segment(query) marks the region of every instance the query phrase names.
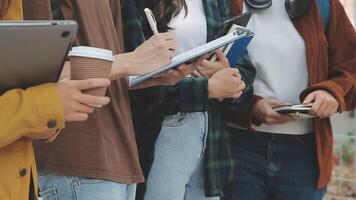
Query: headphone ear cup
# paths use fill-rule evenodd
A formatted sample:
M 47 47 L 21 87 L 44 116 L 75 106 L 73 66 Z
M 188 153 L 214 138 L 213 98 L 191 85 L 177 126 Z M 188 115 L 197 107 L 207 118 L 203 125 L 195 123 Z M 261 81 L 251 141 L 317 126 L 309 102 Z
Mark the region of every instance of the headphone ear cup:
M 246 5 L 251 8 L 256 9 L 264 9 L 269 8 L 272 4 L 272 0 L 245 0 Z
M 310 9 L 311 5 L 311 0 L 285 0 L 285 8 L 290 18 L 294 20 L 295 19 L 299 18 L 306 14 Z

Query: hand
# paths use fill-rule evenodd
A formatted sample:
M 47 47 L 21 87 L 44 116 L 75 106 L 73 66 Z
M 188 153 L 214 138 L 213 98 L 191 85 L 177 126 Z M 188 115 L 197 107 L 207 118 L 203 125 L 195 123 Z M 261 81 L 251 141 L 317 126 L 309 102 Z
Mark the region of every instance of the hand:
M 277 100 L 269 99 L 263 99 L 258 101 L 253 110 L 253 114 L 254 118 L 263 123 L 269 125 L 273 125 L 282 124 L 293 121 L 297 120 L 297 118 L 293 116 L 285 115 L 280 114 L 274 111 L 273 108 L 279 106 L 284 105 L 286 104 L 282 102 Z
M 190 74 L 196 69 L 197 65 L 196 64 L 192 64 L 188 65 L 184 64 L 182 65 L 181 65 L 175 70 L 173 70 L 173 69 L 156 77 L 153 79 L 156 79 L 158 84 L 161 85 L 166 85 L 171 86 L 175 85 Z
M 196 70 L 196 67 L 200 65 L 200 63 L 204 60 L 206 56 L 202 56 L 202 57 L 198 59 L 198 60 L 191 64 L 184 64 L 180 65 L 177 69 L 172 69 L 167 72 L 161 74 L 156 77 L 150 79 L 129 88 L 131 90 L 146 88 L 161 85 L 166 85 L 171 86 L 175 85 L 190 74 L 195 70 Z
M 216 62 L 212 62 L 208 60 L 203 60 L 200 66 L 198 66 L 197 70 L 193 72 L 193 75 L 197 77 L 206 77 L 210 78 L 213 74 L 225 68 L 230 68 L 230 65 L 228 60 L 222 50 L 221 51 L 220 49 L 216 51 L 217 60 Z
M 238 69 L 228 68 L 216 72 L 209 80 L 208 85 L 209 98 L 223 99 L 228 98 L 239 98 L 242 94 L 242 93 L 245 88 L 245 83 L 241 80 L 241 76 L 239 73 Z
M 113 77 L 121 75 L 121 76 L 136 75 L 142 75 L 151 72 L 169 64 L 171 62 L 171 58 L 175 55 L 175 51 L 177 44 L 172 33 L 161 33 L 153 36 L 148 40 L 146 41 L 134 51 L 130 53 L 122 54 L 115 56 L 115 60 L 113 65 L 113 69 L 111 75 Z
M 311 115 L 321 118 L 328 118 L 330 117 L 338 111 L 339 104 L 337 100 L 328 92 L 323 90 L 318 90 L 309 94 L 304 100 L 303 104 L 308 104 L 314 102 L 312 108 L 310 112 Z
M 76 81 L 68 80 L 64 80 L 57 83 L 58 91 L 59 91 L 64 111 L 64 115 L 65 121 L 84 121 L 88 119 L 88 114 L 93 113 L 94 109 L 91 105 L 95 105 L 102 106 L 108 104 L 111 100 L 107 97 L 101 97 L 84 94 L 83 95 L 82 90 L 86 90 L 101 87 L 106 87 L 110 85 L 110 81 L 105 79 L 89 79 L 87 80 Z

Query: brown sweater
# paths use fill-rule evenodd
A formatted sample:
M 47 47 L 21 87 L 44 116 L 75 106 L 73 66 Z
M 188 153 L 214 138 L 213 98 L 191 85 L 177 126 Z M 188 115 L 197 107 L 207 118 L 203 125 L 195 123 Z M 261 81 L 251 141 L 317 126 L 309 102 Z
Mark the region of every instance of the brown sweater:
M 86 122 L 75 122 L 66 124 L 66 128 L 53 143 L 40 142 L 36 141 L 34 144 L 38 169 L 57 174 L 69 176 L 78 176 L 110 180 L 120 183 L 135 183 L 144 181 L 139 162 L 137 148 L 131 117 L 131 113 L 128 94 L 128 82 L 126 78 L 122 78 L 112 82 L 106 94 L 111 98 L 110 104 L 95 111 Z M 61 0 L 62 4 L 61 10 L 65 19 L 77 20 L 79 26 L 79 30 L 76 39 L 76 45 L 82 45 L 108 49 L 116 54 L 121 53 L 123 44 L 120 0 Z M 49 0 L 26 0 L 26 7 L 29 12 L 24 13 L 28 19 L 47 19 L 51 17 Z M 35 10 L 41 11 L 34 15 L 31 11 Z
M 299 19 L 294 21 L 294 25 L 304 40 L 306 45 L 308 69 L 309 73 L 309 88 L 300 95 L 301 102 L 310 92 L 317 90 L 325 90 L 331 93 L 339 102 L 339 112 L 354 109 L 356 104 L 356 34 L 355 30 L 347 16 L 345 11 L 339 0 L 331 0 L 331 14 L 330 24 L 325 35 L 323 23 L 315 0 L 313 0 L 311 9 L 306 15 Z M 333 163 L 333 137 L 330 119 L 323 119 L 315 118 L 314 125 L 319 171 L 318 187 L 321 188 L 327 185 L 331 178 Z M 239 117 L 237 123 L 250 129 L 253 121 L 252 114 L 252 110 L 255 104 L 250 109 L 249 117 L 244 119 Z M 237 15 L 242 13 L 243 5 L 243 0 L 232 0 L 233 15 Z M 256 96 L 255 103 L 261 98 Z

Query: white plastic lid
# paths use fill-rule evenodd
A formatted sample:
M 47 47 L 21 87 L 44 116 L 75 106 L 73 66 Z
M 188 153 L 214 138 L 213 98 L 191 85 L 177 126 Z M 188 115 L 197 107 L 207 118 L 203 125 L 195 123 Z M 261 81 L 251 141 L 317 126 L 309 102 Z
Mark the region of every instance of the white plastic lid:
M 110 50 L 98 48 L 91 47 L 85 46 L 80 46 L 76 47 L 73 47 L 71 51 L 69 52 L 68 56 L 73 56 L 84 57 L 93 58 L 111 61 L 113 62 L 114 60 L 113 52 Z

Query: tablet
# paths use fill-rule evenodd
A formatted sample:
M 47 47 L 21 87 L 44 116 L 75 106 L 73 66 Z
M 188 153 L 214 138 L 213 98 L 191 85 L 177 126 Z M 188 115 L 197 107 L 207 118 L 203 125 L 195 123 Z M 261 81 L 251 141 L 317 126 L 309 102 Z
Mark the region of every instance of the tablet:
M 59 77 L 69 49 L 77 32 L 77 23 L 74 21 L 0 21 L 0 95 L 9 90 L 14 88 L 25 89 L 32 86 L 50 82 L 57 82 Z
M 246 28 L 240 27 L 233 32 L 207 43 L 195 48 L 173 57 L 170 64 L 160 69 L 144 75 L 142 76 L 133 76 L 129 77 L 129 86 L 132 86 L 142 82 L 156 76 L 160 74 L 176 67 L 182 64 L 190 63 L 195 60 L 222 47 L 239 40 L 243 40 L 244 38 L 249 37 L 253 34 L 250 30 Z M 241 48 L 246 48 L 245 46 Z

